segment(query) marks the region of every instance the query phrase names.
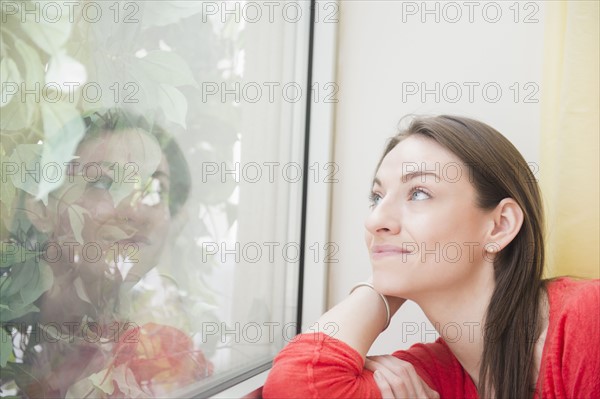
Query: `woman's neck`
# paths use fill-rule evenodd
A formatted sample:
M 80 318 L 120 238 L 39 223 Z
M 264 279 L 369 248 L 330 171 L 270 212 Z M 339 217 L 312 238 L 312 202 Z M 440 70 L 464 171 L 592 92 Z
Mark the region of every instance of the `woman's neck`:
M 480 364 L 483 353 L 483 328 L 485 324 L 485 316 L 495 285 L 492 264 L 485 264 L 470 279 L 459 286 L 454 287 L 450 290 L 416 299 L 414 300 L 421 308 L 434 327 L 442 337 L 465 370 L 470 376 L 476 387 L 479 381 L 479 374 Z
M 487 264 L 480 267 L 481 272 L 449 291 L 412 299 L 419 305 L 464 369 L 468 373 L 476 388 L 479 383 L 479 373 L 484 346 L 483 331 L 487 309 L 491 299 L 495 286 L 493 267 Z M 549 326 L 549 316 L 550 308 L 548 295 L 543 291 L 540 295 L 538 325 L 540 333 L 536 338 L 533 356 L 532 384 L 537 384 L 540 370 L 546 336 Z M 494 397 L 493 387 L 488 387 L 492 397 Z

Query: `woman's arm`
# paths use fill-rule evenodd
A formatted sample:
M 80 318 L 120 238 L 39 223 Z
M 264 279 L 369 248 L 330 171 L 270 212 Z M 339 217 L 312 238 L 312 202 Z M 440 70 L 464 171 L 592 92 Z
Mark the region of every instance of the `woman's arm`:
M 344 300 L 328 311 L 308 330 L 312 332 L 322 332 L 344 342 L 357 351 L 364 360 L 369 349 L 384 327 L 386 322 L 386 312 L 384 303 L 378 293 L 369 287 L 365 286 L 360 286 Z M 406 300 L 402 298 L 392 297 L 386 297 L 390 306 L 390 317 L 394 315 Z M 335 331 L 331 332 L 331 325 L 335 326 Z
M 381 398 L 381 393 L 374 380 L 372 372 L 364 368 L 365 356 L 368 350 L 385 325 L 386 321 L 386 311 L 385 306 L 379 294 L 369 287 L 358 287 L 352 294 L 322 316 L 307 332 L 296 337 L 277 355 L 263 389 L 263 398 L 318 398 L 322 397 L 337 398 L 355 397 L 368 398 Z M 388 298 L 392 316 L 406 300 L 400 298 Z

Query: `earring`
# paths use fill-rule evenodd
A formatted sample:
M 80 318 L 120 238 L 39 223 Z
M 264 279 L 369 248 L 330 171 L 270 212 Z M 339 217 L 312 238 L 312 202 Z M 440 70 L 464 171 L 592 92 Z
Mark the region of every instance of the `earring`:
M 494 253 L 498 252 L 501 248 L 500 247 L 497 243 L 492 242 L 484 245 L 484 250 L 489 253 Z

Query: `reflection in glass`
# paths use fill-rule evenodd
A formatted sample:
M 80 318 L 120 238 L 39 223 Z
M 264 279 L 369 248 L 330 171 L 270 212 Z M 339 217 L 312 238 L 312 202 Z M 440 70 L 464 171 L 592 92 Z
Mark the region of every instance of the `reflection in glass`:
M 1 183 L 0 218 L 1 263 L 0 268 L 0 395 L 30 397 L 156 397 L 195 394 L 267 363 L 295 333 L 296 287 L 298 260 L 301 181 L 283 174 L 287 166 L 301 165 L 304 101 L 285 99 L 281 86 L 305 87 L 308 17 L 294 22 L 265 19 L 249 25 L 233 15 L 207 14 L 201 1 L 53 2 L 51 7 L 39 2 L 3 2 L 1 41 L 2 93 L 0 128 Z M 262 88 L 264 96 L 247 102 L 243 95 L 208 94 L 210 89 L 231 90 L 237 87 Z M 246 165 L 260 165 L 259 180 L 239 177 Z M 261 250 L 261 257 L 243 252 L 244 248 Z M 277 88 L 274 96 L 267 95 L 269 86 Z

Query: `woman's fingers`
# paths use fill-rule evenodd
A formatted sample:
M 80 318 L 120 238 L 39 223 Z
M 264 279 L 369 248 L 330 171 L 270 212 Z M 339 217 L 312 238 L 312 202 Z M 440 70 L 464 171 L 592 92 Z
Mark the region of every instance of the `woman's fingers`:
M 376 372 L 381 375 L 386 381 L 389 385 L 391 389 L 392 394 L 390 397 L 397 399 L 404 398 L 416 398 L 416 391 L 410 378 L 406 374 L 400 375 L 395 374 L 387 368 L 382 368 Z
M 390 395 L 395 398 L 439 398 L 439 394 L 428 386 L 419 376 L 414 368 L 410 363 L 388 355 L 389 356 L 375 356 L 367 358 L 365 362 L 365 368 L 375 372 L 377 376 L 376 381 L 378 386 L 382 393 L 383 397 Z
M 420 385 L 424 384 L 416 372 L 411 363 L 399 359 L 390 355 L 384 355 L 380 356 L 374 356 L 372 360 L 389 370 L 396 376 L 398 377 L 397 379 L 400 384 L 407 384 L 412 387 L 415 389 L 409 389 L 409 393 L 414 390 L 416 392 Z M 409 382 L 413 382 L 410 385 Z
M 423 382 L 415 370 L 412 364 L 403 360 L 401 360 L 396 357 L 389 355 L 383 356 L 374 356 L 373 360 L 389 370 L 394 374 L 402 379 L 409 379 L 412 381 L 412 385 L 416 387 L 424 383 Z
M 382 372 L 380 371 L 375 371 L 374 374 L 374 379 L 381 393 L 382 397 L 382 399 L 386 399 L 391 398 L 395 399 L 392 389 L 390 385 L 382 374 Z

